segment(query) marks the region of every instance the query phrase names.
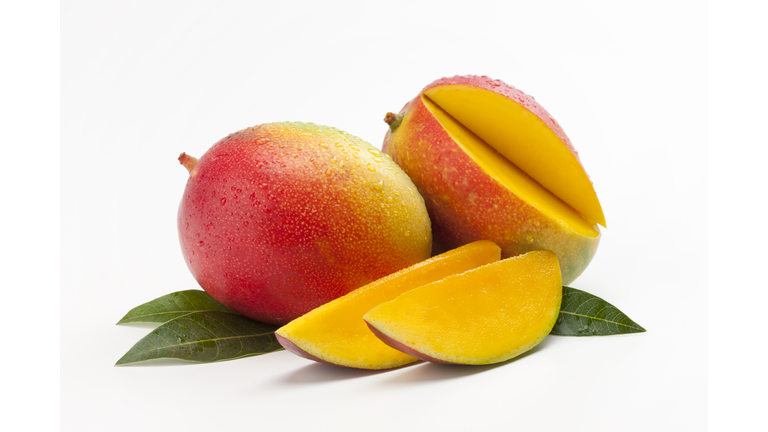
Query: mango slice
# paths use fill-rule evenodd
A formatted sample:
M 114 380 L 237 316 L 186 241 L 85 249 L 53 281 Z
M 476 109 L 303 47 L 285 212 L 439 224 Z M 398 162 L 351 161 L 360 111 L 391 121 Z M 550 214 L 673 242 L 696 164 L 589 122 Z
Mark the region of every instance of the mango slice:
M 487 265 L 428 284 L 402 294 L 394 300 L 380 304 L 365 314 L 364 319 L 374 333 L 388 345 L 420 359 L 431 362 L 481 365 L 503 362 L 530 350 L 544 339 L 552 329 L 558 317 L 562 296 L 561 276 L 557 256 L 549 251 L 534 251 Z
M 384 302 L 392 300 L 408 290 L 500 260 L 500 249 L 495 243 L 488 241 L 477 241 L 436 256 L 380 279 L 311 311 L 277 330 L 276 335 L 279 342 L 289 351 L 302 357 L 324 363 L 362 369 L 386 369 L 399 367 L 419 360 L 388 346 L 371 333 L 362 317 L 371 309 Z

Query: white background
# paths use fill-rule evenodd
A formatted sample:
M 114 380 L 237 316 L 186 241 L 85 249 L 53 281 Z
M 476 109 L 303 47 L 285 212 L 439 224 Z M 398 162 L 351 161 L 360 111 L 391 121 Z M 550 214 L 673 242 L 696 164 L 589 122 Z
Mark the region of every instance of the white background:
M 734 11 L 691 1 L 434 2 L 339 2 L 63 1 L 61 6 L 60 157 L 56 146 L 42 145 L 29 116 L 51 121 L 54 142 L 58 137 L 56 107 L 39 101 L 38 67 L 24 68 L 25 61 L 59 67 L 36 59 L 36 52 L 17 48 L 9 77 L 31 81 L 15 105 L 4 104 L 4 119 L 16 128 L 2 181 L 13 202 L 28 203 L 30 211 L 4 211 L 3 224 L 12 242 L 3 266 L 19 289 L 7 301 L 21 312 L 3 320 L 4 328 L 20 330 L 3 347 L 13 354 L 15 400 L 8 410 L 33 425 L 45 418 L 35 406 L 44 406 L 60 414 L 62 429 L 76 431 L 264 429 L 339 431 L 413 429 L 460 431 L 496 427 L 506 430 L 633 431 L 699 431 L 707 428 L 708 354 L 730 350 L 741 363 L 726 379 L 715 378 L 717 400 L 710 391 L 710 408 L 728 407 L 740 389 L 731 382 L 765 377 L 744 373 L 755 364 L 753 347 L 741 340 L 706 344 L 708 335 L 720 336 L 733 326 L 711 325 L 720 306 L 758 312 L 760 296 L 734 302 L 722 289 L 735 293 L 762 262 L 749 252 L 721 264 L 740 268 L 708 277 L 708 225 L 728 223 L 732 208 L 740 207 L 751 227 L 749 195 L 760 184 L 730 191 L 719 181 L 736 174 L 751 174 L 763 153 L 736 153 L 731 146 L 751 139 L 765 144 L 765 134 L 752 136 L 735 127 L 717 127 L 721 119 L 738 120 L 745 126 L 763 121 L 755 110 L 711 103 L 713 95 L 734 105 L 731 90 L 765 92 L 765 84 L 752 87 L 738 79 L 714 91 L 710 80 L 735 71 L 739 78 L 759 77 L 762 64 L 750 61 L 751 49 L 710 39 L 725 22 L 746 37 L 758 23 L 748 7 Z M 132 307 L 170 292 L 197 287 L 180 256 L 174 217 L 187 175 L 175 159 L 182 150 L 197 156 L 230 132 L 269 121 L 309 121 L 341 128 L 380 147 L 386 129 L 384 113 L 398 110 L 431 80 L 453 74 L 483 74 L 503 80 L 534 96 L 565 128 L 593 180 L 609 224 L 590 268 L 572 285 L 608 299 L 649 331 L 643 334 L 597 338 L 550 337 L 529 355 L 499 366 L 453 367 L 425 364 L 377 374 L 315 364 L 285 352 L 214 364 L 157 361 L 122 368 L 112 364 L 153 326 L 113 324 Z M 766 234 L 736 225 L 719 247 L 762 241 Z M 61 319 L 60 345 L 44 320 L 33 320 L 35 308 Z M 60 292 L 40 288 L 52 272 L 29 262 L 61 268 Z M 59 214 L 55 184 L 60 173 L 60 234 L 46 216 Z M 743 415 L 710 418 L 715 426 L 738 424 Z M 47 392 L 45 379 L 60 380 L 60 412 L 55 388 Z M 762 406 L 757 398 L 736 409 L 748 412 Z M 60 262 L 49 246 L 60 235 Z M 707 197 L 708 189 L 717 192 L 726 205 Z M 23 39 L 9 31 L 3 34 L 5 42 Z M 720 268 L 722 254 L 709 259 Z M 60 370 L 51 367 L 51 359 L 60 359 Z

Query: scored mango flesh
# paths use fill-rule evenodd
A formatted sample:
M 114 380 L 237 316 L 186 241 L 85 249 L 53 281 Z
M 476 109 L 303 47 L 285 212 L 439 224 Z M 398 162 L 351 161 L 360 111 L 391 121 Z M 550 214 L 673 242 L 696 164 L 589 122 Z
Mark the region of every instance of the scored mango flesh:
M 518 102 L 489 90 L 469 85 L 444 85 L 431 88 L 424 92 L 422 99 L 432 101 L 454 119 L 454 123 L 461 125 L 477 136 L 481 145 L 489 146 L 554 195 L 572 207 L 586 219 L 589 225 L 599 224 L 606 227 L 605 217 L 593 186 L 577 157 L 551 128 L 540 118 Z M 496 175 L 504 166 L 491 162 L 479 162 L 491 175 Z M 478 144 L 472 140 L 465 145 L 472 148 Z M 456 127 L 445 127 L 452 136 Z
M 560 271 L 556 255 L 549 251 L 534 251 L 493 263 L 416 288 L 374 308 L 364 316 L 365 321 L 373 328 L 395 343 L 404 345 L 410 351 L 424 360 L 463 364 L 492 364 L 510 359 L 531 349 L 547 336 L 557 320 L 562 297 L 562 288 Z
M 286 339 L 310 356 L 328 363 L 360 369 L 385 369 L 397 367 L 414 362 L 416 358 L 389 347 L 371 333 L 362 317 L 373 307 L 390 300 L 411 289 L 499 260 L 501 251 L 495 243 L 488 241 L 477 241 L 436 256 L 371 283 L 310 312 L 277 330 L 276 335 Z

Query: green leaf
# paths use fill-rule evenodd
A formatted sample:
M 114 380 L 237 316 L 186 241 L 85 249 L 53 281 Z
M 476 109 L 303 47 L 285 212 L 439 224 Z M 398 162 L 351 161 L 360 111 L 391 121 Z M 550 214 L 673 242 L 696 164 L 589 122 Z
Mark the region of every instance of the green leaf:
M 134 345 L 115 365 L 122 365 L 156 359 L 167 358 L 206 363 L 240 358 L 268 353 L 284 349 L 276 340 L 274 331 L 279 327 L 258 322 L 237 314 L 219 311 L 202 311 L 188 313 L 162 324 Z
M 143 304 L 129 311 L 117 324 L 121 324 L 135 322 L 152 322 L 163 323 L 173 319 L 193 312 L 206 311 L 220 311 L 224 312 L 235 313 L 217 302 L 205 292 L 200 290 L 187 290 L 169 294 Z
M 618 309 L 603 299 L 583 291 L 577 289 L 564 286 L 561 308 L 556 324 L 550 334 L 569 336 L 595 336 L 623 334 L 645 332 L 646 330 L 633 321 Z

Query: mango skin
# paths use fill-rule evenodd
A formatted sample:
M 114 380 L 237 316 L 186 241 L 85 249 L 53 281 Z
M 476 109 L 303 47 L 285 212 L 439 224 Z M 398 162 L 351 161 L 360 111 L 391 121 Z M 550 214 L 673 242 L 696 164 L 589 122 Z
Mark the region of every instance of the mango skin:
M 306 123 L 274 123 L 249 128 L 232 134 L 212 146 L 199 160 L 191 172 L 180 204 L 177 221 L 183 256 L 192 274 L 204 290 L 225 306 L 258 321 L 278 325 L 283 325 L 319 306 L 384 276 L 429 258 L 431 247 L 430 221 L 422 198 L 409 178 L 386 156 L 363 140 L 333 128 Z
M 422 102 L 421 94 L 406 104 L 400 112 L 402 120 L 394 130 L 387 130 L 382 148 L 410 177 L 424 198 L 432 221 L 434 254 L 478 240 L 491 240 L 502 248 L 502 259 L 537 250 L 551 250 L 559 259 L 564 284 L 569 284 L 582 274 L 596 253 L 601 235 L 590 237 L 575 232 L 562 223 L 523 200 L 482 169 L 445 130 Z M 484 77 L 456 77 L 440 79 L 427 86 L 425 90 L 436 85 L 472 82 L 489 89 L 499 87 Z M 545 116 L 552 128 L 564 135 L 561 128 L 549 116 Z M 533 113 L 544 115 L 543 108 Z M 575 151 L 567 140 L 568 148 Z

